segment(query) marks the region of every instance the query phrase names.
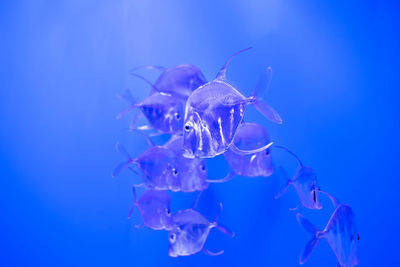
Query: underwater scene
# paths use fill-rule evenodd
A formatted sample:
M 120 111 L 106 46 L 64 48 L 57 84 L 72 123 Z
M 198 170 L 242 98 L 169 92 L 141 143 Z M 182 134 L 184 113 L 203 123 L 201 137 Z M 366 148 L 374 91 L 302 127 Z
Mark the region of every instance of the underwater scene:
M 240 1 L 116 0 L 35 1 L 4 1 L 0 3 L 1 65 L 2 96 L 0 100 L 2 179 L 0 234 L 0 266 L 381 266 L 399 265 L 396 255 L 399 233 L 397 209 L 400 185 L 397 169 L 399 165 L 400 133 L 399 54 L 400 40 L 398 6 L 395 2 L 341 2 L 260 0 Z

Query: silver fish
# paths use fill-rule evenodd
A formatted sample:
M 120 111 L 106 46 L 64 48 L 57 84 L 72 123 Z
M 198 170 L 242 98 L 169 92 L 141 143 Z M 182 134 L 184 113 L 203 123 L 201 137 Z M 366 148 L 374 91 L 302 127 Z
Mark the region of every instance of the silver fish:
M 216 228 L 227 235 L 234 236 L 232 232 L 225 227 L 218 224 L 219 214 L 214 222 L 210 222 L 201 214 L 193 209 L 185 209 L 187 210 L 182 210 L 173 215 L 174 228 L 169 231 L 169 256 L 174 257 L 192 255 L 201 251 L 209 255 L 218 255 L 224 252 L 222 251 L 215 253 L 213 253 L 203 247 L 212 228 Z M 222 210 L 222 203 L 221 208 Z
M 279 194 L 275 197 L 276 199 L 282 196 L 292 184 L 293 188 L 294 187 L 299 197 L 301 204 L 305 207 L 309 209 L 322 209 L 322 204 L 319 200 L 318 194 L 320 190 L 317 181 L 317 177 L 315 172 L 312 168 L 308 166 L 304 166 L 296 154 L 285 148 L 281 146 L 274 146 L 283 149 L 295 157 L 298 162 L 300 166 L 292 179 L 288 179 L 285 186 Z
M 263 176 L 266 177 L 273 174 L 273 164 L 271 159 L 270 148 L 263 151 L 249 155 L 239 155 L 230 149 L 227 150 L 224 154 L 225 159 L 226 159 L 233 171 L 235 173 L 242 176 L 253 177 Z M 264 145 L 270 143 L 270 139 L 268 133 L 260 124 L 244 122 L 238 126 L 234 140 L 235 146 L 241 149 L 254 149 Z
M 252 104 L 265 116 L 275 122 L 281 123 L 282 121 L 278 113 L 271 107 L 259 98 L 259 94 L 261 90 L 268 86 L 271 78 L 271 68 L 267 68 L 265 72 L 261 77 L 253 93 L 253 95 L 247 98 L 229 83 L 225 80 L 227 67 L 234 56 L 249 49 L 245 49 L 232 55 L 225 64 L 214 80 L 198 88 L 191 94 L 187 100 L 185 109 L 184 130 L 184 156 L 190 158 L 198 157 L 203 158 L 210 158 L 223 153 L 229 148 L 233 149 L 237 152 L 245 155 L 255 153 L 267 149 L 271 144 L 255 150 L 245 151 L 239 149 L 232 144 L 236 131 L 242 120 L 247 105 Z
M 350 206 L 346 204 L 341 204 L 336 201 L 336 208 L 331 217 L 324 230 L 320 231 L 301 214 L 297 214 L 297 221 L 303 226 L 305 230 L 312 234 L 312 238 L 307 244 L 300 257 L 300 264 L 303 264 L 309 257 L 322 238 L 325 238 L 337 257 L 339 266 L 346 267 L 352 267 L 358 264 L 359 261 L 357 253 L 357 247 L 360 237 L 356 228 L 354 212 Z
M 133 189 L 133 204 L 128 216 L 130 217 L 135 207 L 137 207 L 141 216 L 142 220 L 142 226 L 150 228 L 154 230 L 168 230 L 172 229 L 173 223 L 172 219 L 171 202 L 170 196 L 164 191 L 152 190 L 153 189 L 147 190 L 142 194 L 138 200 L 136 200 L 136 191 L 134 186 Z

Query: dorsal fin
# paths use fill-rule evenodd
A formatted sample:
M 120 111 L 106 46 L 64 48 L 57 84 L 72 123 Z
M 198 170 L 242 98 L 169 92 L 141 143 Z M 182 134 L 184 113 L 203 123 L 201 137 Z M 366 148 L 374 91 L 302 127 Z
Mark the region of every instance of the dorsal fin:
M 225 80 L 226 78 L 226 71 L 228 66 L 231 61 L 235 56 L 252 48 L 253 47 L 250 47 L 243 49 L 237 52 L 230 56 L 222 68 L 221 68 L 216 77 L 216 80 Z
M 132 75 L 140 79 L 141 79 L 151 86 L 154 90 L 163 95 L 166 95 L 171 96 L 170 94 L 163 92 L 152 83 L 144 77 L 135 73 L 131 73 L 131 75 Z

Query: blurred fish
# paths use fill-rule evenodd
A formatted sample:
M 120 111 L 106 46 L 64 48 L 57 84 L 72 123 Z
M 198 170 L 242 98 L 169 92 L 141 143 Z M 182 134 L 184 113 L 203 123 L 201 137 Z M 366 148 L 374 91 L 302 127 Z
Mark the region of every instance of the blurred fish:
M 168 230 L 172 229 L 173 221 L 172 222 L 171 201 L 170 197 L 165 191 L 151 190 L 147 190 L 142 194 L 138 200 L 136 200 L 136 191 L 134 186 L 133 189 L 133 204 L 128 216 L 130 217 L 135 207 L 137 207 L 141 216 L 142 220 L 142 226 L 150 228 L 154 230 Z
M 216 79 L 198 88 L 191 94 L 187 100 L 185 109 L 184 130 L 184 156 L 190 158 L 196 157 L 205 158 L 210 158 L 223 153 L 229 148 L 242 155 L 252 154 L 267 149 L 271 143 L 261 148 L 249 151 L 244 151 L 237 148 L 232 142 L 237 129 L 243 118 L 243 114 L 248 104 L 253 104 L 264 116 L 277 123 L 281 123 L 282 121 L 278 113 L 271 107 L 259 98 L 259 93 L 267 87 L 271 79 L 271 68 L 267 68 L 260 78 L 258 83 L 253 92 L 253 95 L 247 98 L 226 81 L 226 69 L 233 57 L 238 54 L 249 49 L 247 48 L 236 53 L 231 56 L 219 72 Z
M 273 171 L 273 166 L 270 153 L 270 149 L 269 148 L 264 151 L 259 152 L 249 155 L 239 155 L 230 149 L 227 150 L 224 154 L 225 159 L 227 160 L 234 173 L 243 176 L 251 177 L 266 176 L 272 175 Z M 238 126 L 234 140 L 235 146 L 241 149 L 254 149 L 264 145 L 270 143 L 270 139 L 268 133 L 260 124 L 244 122 Z
M 234 236 L 232 232 L 225 227 L 218 224 L 219 217 L 222 209 L 222 204 L 220 204 L 220 211 L 215 221 L 211 223 L 201 214 L 193 209 L 182 210 L 173 215 L 173 219 L 174 225 L 173 229 L 169 231 L 169 256 L 174 257 L 191 255 L 201 251 L 209 255 L 219 255 L 223 253 L 223 251 L 215 253 L 204 248 L 204 245 L 212 228 L 216 228 L 227 235 Z
M 297 214 L 297 221 L 303 226 L 305 230 L 312 234 L 312 238 L 307 244 L 300 257 L 300 264 L 303 264 L 309 257 L 322 238 L 325 238 L 337 257 L 338 261 L 338 266 L 351 267 L 358 264 L 357 248 L 358 242 L 360 238 L 355 223 L 355 217 L 352 208 L 346 204 L 341 204 L 337 202 L 337 206 L 324 230 L 320 231 L 301 214 Z
M 286 192 L 291 184 L 295 189 L 303 206 L 309 209 L 321 209 L 322 205 L 319 200 L 318 193 L 320 189 L 318 185 L 315 171 L 309 166 L 304 166 L 296 154 L 285 148 L 281 146 L 274 146 L 283 149 L 295 157 L 298 162 L 300 166 L 297 170 L 293 178 L 288 180 L 285 186 L 279 194 L 275 197 L 276 199 L 282 196 Z M 286 173 L 284 177 L 287 177 Z
M 181 64 L 168 68 L 157 66 L 144 66 L 138 68 L 142 68 L 154 69 L 160 71 L 161 73 L 154 85 L 159 91 L 175 96 L 187 99 L 192 92 L 200 86 L 208 82 L 199 68 L 191 64 Z M 158 91 L 153 89 L 151 93 L 155 93 Z M 135 72 L 131 74 L 136 75 Z M 132 71 L 135 71 L 137 68 Z
M 120 97 L 131 103 L 128 107 L 117 115 L 117 119 L 121 118 L 131 111 L 132 109 L 136 108 L 140 109 L 141 113 L 145 116 L 151 127 L 160 133 L 171 134 L 181 134 L 183 127 L 183 109 L 185 102 L 183 99 L 159 92 L 155 92 L 146 98 L 141 102 L 136 102 L 128 89 Z M 143 127 L 135 127 L 138 116 L 136 113 L 131 123 L 130 129 L 147 129 L 151 128 L 147 126 Z
M 208 188 L 209 183 L 220 183 L 228 180 L 227 178 L 212 180 L 207 179 L 207 169 L 205 159 L 190 159 L 183 157 L 182 152 L 183 136 L 172 136 L 170 140 L 163 146 L 156 146 L 149 137 L 143 134 L 151 148 L 144 152 L 136 159 L 132 158 L 123 146 L 119 142 L 116 149 L 128 159 L 118 165 L 112 172 L 113 177 L 117 176 L 124 169 L 129 168 L 133 171 L 135 170 L 129 167 L 134 164 L 138 167 L 143 175 L 140 175 L 144 183 L 143 185 L 147 188 L 159 190 L 166 190 L 187 192 L 202 191 Z
M 141 177 L 145 187 L 149 189 L 180 191 L 179 170 L 179 165 L 175 153 L 169 149 L 159 146 L 153 146 L 136 158 L 131 157 L 124 147 L 119 143 L 117 143 L 117 150 L 127 158 L 127 160 L 118 165 L 112 172 L 113 177 L 117 176 L 121 171 L 133 165 L 137 166 L 142 173 Z M 130 169 L 134 171 L 131 167 Z

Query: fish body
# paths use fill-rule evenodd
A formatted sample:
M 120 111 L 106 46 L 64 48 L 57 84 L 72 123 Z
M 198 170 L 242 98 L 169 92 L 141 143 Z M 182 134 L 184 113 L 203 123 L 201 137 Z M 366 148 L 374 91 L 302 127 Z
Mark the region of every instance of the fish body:
M 192 209 L 188 209 L 180 211 L 176 214 L 173 215 L 173 219 L 174 227 L 169 233 L 169 256 L 173 257 L 182 256 L 186 256 L 194 254 L 202 250 L 206 241 L 210 231 L 216 225 L 211 223 L 202 215 L 198 212 Z
M 158 78 L 155 83 L 155 87 L 157 87 L 160 91 L 174 96 L 183 98 L 187 99 L 192 92 L 200 86 L 205 84 L 207 81 L 199 68 L 191 64 L 181 64 L 165 69 Z M 153 89 L 152 93 L 158 92 Z
M 173 227 L 169 232 L 169 256 L 173 257 L 184 256 L 189 256 L 201 251 L 209 255 L 215 256 L 224 252 L 222 251 L 215 253 L 211 252 L 204 248 L 205 243 L 212 228 L 215 228 L 225 234 L 233 237 L 235 235 L 230 230 L 223 226 L 219 225 L 218 221 L 222 210 L 222 204 L 220 204 L 220 210 L 214 222 L 210 222 L 201 214 L 193 209 L 182 210 L 173 215 Z
M 179 172 L 178 174 L 180 185 L 180 191 L 187 192 L 202 191 L 208 188 L 209 184 L 207 181 L 207 172 L 206 163 L 204 159 L 197 158 L 193 159 L 186 158 L 182 155 L 183 137 L 181 136 L 174 136 L 163 146 L 174 151 L 179 168 Z
M 230 166 L 236 174 L 248 177 L 269 176 L 273 174 L 273 164 L 271 158 L 270 149 L 249 155 L 239 155 L 229 149 L 223 154 Z M 254 149 L 269 143 L 270 139 L 268 133 L 265 128 L 258 124 L 245 122 L 240 124 L 236 132 L 234 139 L 234 143 L 238 148 L 245 149 Z
M 313 168 L 303 165 L 297 155 L 292 152 L 284 147 L 280 146 L 275 146 L 286 151 L 296 158 L 299 164 L 300 165 L 292 179 L 287 179 L 286 186 L 282 190 L 275 198 L 278 198 L 284 194 L 291 185 L 295 188 L 301 203 L 305 207 L 309 209 L 322 209 L 322 204 L 319 200 L 319 188 L 317 180 L 317 175 Z M 285 177 L 287 176 L 285 172 Z
M 346 204 L 338 204 L 328 223 L 323 231 L 320 231 L 303 216 L 301 214 L 297 214 L 297 218 L 299 222 L 306 230 L 312 234 L 312 238 L 307 244 L 300 258 L 300 264 L 304 263 L 318 244 L 320 239 L 325 238 L 337 257 L 339 265 L 345 267 L 352 267 L 358 264 L 359 261 L 357 253 L 357 247 L 359 239 L 359 235 L 356 228 L 354 212 L 350 206 Z
M 255 88 L 252 96 L 247 98 L 234 87 L 226 81 L 225 76 L 227 67 L 233 56 L 248 49 L 245 49 L 231 56 L 219 72 L 217 76 L 214 80 L 203 85 L 196 89 L 188 98 L 186 102 L 184 124 L 184 156 L 190 158 L 211 158 L 221 154 L 228 150 L 232 144 L 236 131 L 242 120 L 247 105 L 252 104 L 264 115 L 281 123 L 279 115 L 268 105 L 260 99 L 257 95 L 261 90 L 260 88 L 264 88 L 268 86 L 270 79 L 271 71 L 268 67 Z M 246 153 L 249 151 L 240 151 Z
M 134 200 L 134 206 L 131 208 L 137 207 L 141 216 L 143 223 L 143 225 L 154 230 L 168 230 L 172 229 L 173 223 L 172 219 L 171 204 L 171 200 L 169 195 L 164 191 L 154 190 L 150 189 L 145 191 L 138 200 Z M 135 192 L 133 196 L 136 196 Z

